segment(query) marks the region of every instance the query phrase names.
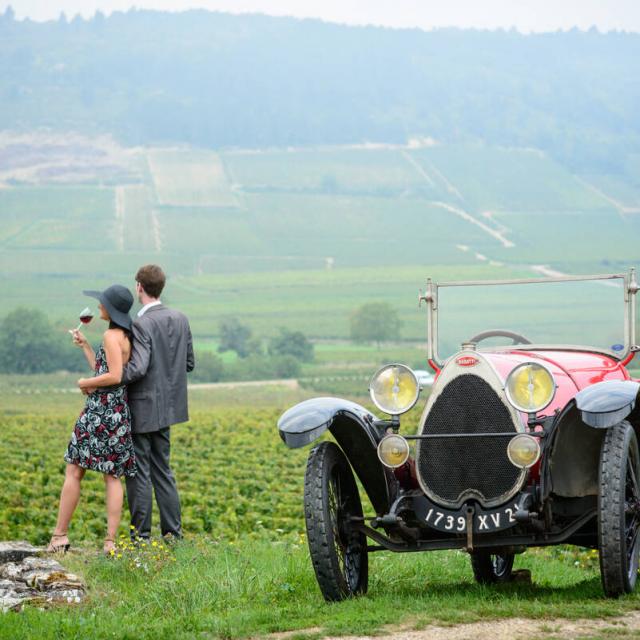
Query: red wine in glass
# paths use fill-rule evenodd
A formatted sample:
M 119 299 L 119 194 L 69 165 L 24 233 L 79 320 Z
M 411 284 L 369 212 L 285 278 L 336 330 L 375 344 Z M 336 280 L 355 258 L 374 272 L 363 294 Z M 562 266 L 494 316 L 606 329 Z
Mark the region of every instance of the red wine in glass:
M 79 317 L 80 323 L 77 327 L 75 331 L 79 330 L 83 324 L 88 324 L 93 318 L 93 313 L 91 309 L 86 307 L 80 312 Z M 70 333 L 73 333 L 73 330 L 70 330 Z

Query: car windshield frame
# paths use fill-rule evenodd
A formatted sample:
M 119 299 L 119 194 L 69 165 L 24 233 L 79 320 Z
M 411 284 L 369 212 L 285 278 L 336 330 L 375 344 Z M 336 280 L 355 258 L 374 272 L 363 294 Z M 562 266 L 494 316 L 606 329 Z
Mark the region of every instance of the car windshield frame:
M 443 288 L 506 285 L 519 285 L 568 282 L 613 280 L 622 280 L 624 300 L 624 347 L 621 351 L 591 346 L 567 344 L 518 344 L 499 347 L 483 347 L 480 351 L 524 350 L 528 351 L 543 350 L 563 350 L 602 353 L 622 362 L 633 353 L 640 350 L 636 342 L 636 319 L 635 296 L 638 290 L 635 269 L 631 268 L 627 274 L 602 274 L 578 276 L 568 275 L 518 279 L 458 281 L 437 283 L 428 277 L 425 293 L 420 295 L 420 301 L 427 303 L 427 355 L 429 362 L 435 364 L 440 369 L 448 358 L 441 358 L 438 352 L 438 320 L 439 290 Z

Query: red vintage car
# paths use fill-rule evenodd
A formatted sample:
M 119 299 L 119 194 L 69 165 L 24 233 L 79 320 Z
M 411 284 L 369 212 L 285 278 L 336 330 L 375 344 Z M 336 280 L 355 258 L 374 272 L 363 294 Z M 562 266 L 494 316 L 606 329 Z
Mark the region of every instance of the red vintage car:
M 437 373 L 415 434 L 400 434 L 400 417 L 417 403 L 421 388 L 411 369 L 401 364 L 387 364 L 374 375 L 370 384 L 371 400 L 388 417 L 380 418 L 354 402 L 338 398 L 315 398 L 294 406 L 282 415 L 277 425 L 283 441 L 293 449 L 313 442 L 328 430 L 336 442 L 324 439 L 310 450 L 304 484 L 304 507 L 310 553 L 320 590 L 327 600 L 338 600 L 367 591 L 369 552 L 385 549 L 398 552 L 464 549 L 469 553 L 475 579 L 484 583 L 509 581 L 515 556 L 532 546 L 571 544 L 598 549 L 604 593 L 612 598 L 635 589 L 640 549 L 638 538 L 640 522 L 639 384 L 626 369 L 637 350 L 635 300 L 638 287 L 633 269 L 627 274 L 440 283 L 429 281 L 421 300 L 427 304 L 428 361 Z M 353 472 L 366 490 L 374 513 L 365 518 Z

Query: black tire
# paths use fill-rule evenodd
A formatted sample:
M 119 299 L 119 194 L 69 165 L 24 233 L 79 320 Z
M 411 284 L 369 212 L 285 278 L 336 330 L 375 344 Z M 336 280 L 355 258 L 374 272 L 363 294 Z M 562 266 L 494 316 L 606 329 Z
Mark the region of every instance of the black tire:
M 366 536 L 353 528 L 350 518 L 364 515 L 356 483 L 347 459 L 339 447 L 332 442 L 322 442 L 311 450 L 306 468 L 304 490 L 304 508 L 309 549 L 318 584 L 326 601 L 339 601 L 355 595 L 366 593 L 368 585 L 368 556 Z
M 633 427 L 625 420 L 607 429 L 601 451 L 599 475 L 598 518 L 598 537 L 601 577 L 604 593 L 611 598 L 634 591 L 638 572 L 639 546 L 638 534 L 640 522 L 640 457 L 637 440 Z
M 487 584 L 508 582 L 511 578 L 514 560 L 514 554 L 492 554 L 488 551 L 477 551 L 471 553 L 471 564 L 476 581 L 481 584 Z

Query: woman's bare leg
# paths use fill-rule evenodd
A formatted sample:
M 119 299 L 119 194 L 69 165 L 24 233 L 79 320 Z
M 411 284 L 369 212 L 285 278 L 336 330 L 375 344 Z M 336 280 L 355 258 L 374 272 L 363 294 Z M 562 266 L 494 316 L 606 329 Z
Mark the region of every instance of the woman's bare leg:
M 107 552 L 114 548 L 118 528 L 120 524 L 123 504 L 124 493 L 122 483 L 119 478 L 104 473 L 106 496 L 107 522 L 107 534 L 105 541 L 104 550 Z
M 67 464 L 65 474 L 65 478 L 61 492 L 57 523 L 54 532 L 50 546 L 62 546 L 69 543 L 67 535 L 69 524 L 79 501 L 80 494 L 81 482 L 85 474 L 86 470 L 74 464 Z

